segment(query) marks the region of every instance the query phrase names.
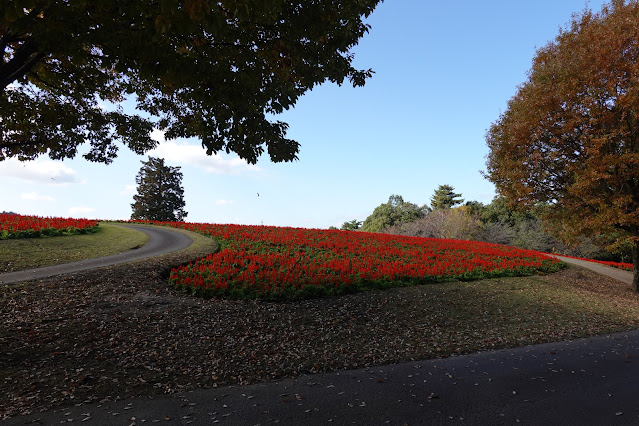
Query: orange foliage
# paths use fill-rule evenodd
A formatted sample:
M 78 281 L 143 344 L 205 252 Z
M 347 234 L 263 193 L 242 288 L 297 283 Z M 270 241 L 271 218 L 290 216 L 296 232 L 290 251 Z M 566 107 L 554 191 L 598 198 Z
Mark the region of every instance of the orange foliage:
M 639 3 L 635 0 L 627 1 L 617 0 L 597 13 L 586 11 L 573 19 L 569 27 L 561 31 L 555 40 L 537 51 L 528 80 L 521 85 L 505 111 L 489 130 L 486 137 L 490 152 L 487 163 L 487 176 L 512 205 L 529 206 L 540 202 L 549 204 L 547 217 L 559 237 L 568 242 L 581 235 L 613 235 L 622 240 L 635 242 L 635 270 L 638 264 L 639 249 Z

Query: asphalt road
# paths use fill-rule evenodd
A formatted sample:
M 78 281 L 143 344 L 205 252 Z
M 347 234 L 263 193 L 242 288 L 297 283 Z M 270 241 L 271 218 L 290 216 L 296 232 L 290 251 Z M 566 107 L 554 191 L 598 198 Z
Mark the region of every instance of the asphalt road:
M 15 282 L 35 280 L 61 274 L 65 274 L 144 259 L 176 251 L 189 247 L 193 241 L 189 236 L 167 227 L 152 227 L 132 225 L 117 224 L 117 226 L 129 227 L 143 232 L 149 236 L 148 242 L 141 248 L 113 255 L 35 269 L 31 269 L 9 273 L 0 274 L 0 284 L 7 284 Z
M 627 271 L 601 264 L 557 255 L 553 255 L 553 256 L 566 263 L 577 265 L 594 271 L 600 274 L 605 275 L 627 284 L 632 284 L 633 278 L 633 272 Z
M 524 347 L 435 360 L 421 361 L 324 374 L 304 375 L 297 378 L 246 386 L 225 387 L 166 396 L 82 405 L 51 412 L 35 413 L 6 420 L 6 425 L 79 423 L 91 425 L 140 425 L 151 424 L 174 425 L 324 425 L 328 424 L 347 425 L 510 425 L 519 423 L 533 425 L 635 425 L 639 423 L 639 406 L 636 402 L 639 389 L 639 330 L 602 337 Z

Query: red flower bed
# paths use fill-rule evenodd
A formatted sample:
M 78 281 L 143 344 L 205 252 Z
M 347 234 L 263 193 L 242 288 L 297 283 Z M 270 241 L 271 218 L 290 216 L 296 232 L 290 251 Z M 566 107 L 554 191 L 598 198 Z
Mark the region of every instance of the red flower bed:
M 430 239 L 358 232 L 256 226 L 222 225 L 173 222 L 157 223 L 189 230 L 211 236 L 221 243 L 222 251 L 171 271 L 170 282 L 173 286 L 207 296 L 242 298 L 290 299 L 351 292 L 367 289 L 452 280 L 466 280 L 500 276 L 525 275 L 558 270 L 563 264 L 557 260 L 539 253 L 500 245 L 469 241 Z
M 26 216 L 14 214 L 0 214 L 0 240 L 5 239 L 25 238 L 49 236 L 66 235 L 95 232 L 98 230 L 98 224 L 96 220 L 30 216 Z

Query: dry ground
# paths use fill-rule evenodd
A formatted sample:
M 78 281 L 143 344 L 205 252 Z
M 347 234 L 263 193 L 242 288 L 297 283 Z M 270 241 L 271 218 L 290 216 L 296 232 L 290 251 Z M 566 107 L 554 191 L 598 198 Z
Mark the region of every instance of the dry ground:
M 436 357 L 574 338 L 639 327 L 639 298 L 628 286 L 574 266 L 553 275 L 437 284 L 362 293 L 338 297 L 282 303 L 198 299 L 167 288 L 167 267 L 187 260 L 183 254 L 30 283 L 0 286 L 0 418 L 86 402 L 189 390 L 232 384 L 245 384 L 308 372 L 326 371 Z

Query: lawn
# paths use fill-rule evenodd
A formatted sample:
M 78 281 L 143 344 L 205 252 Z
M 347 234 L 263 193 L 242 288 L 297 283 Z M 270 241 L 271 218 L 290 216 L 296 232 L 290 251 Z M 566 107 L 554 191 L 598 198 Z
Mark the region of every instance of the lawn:
M 0 273 L 10 272 L 62 263 L 65 263 L 114 254 L 140 247 L 145 244 L 148 239 L 148 235 L 136 230 L 112 225 L 102 222 L 99 226 L 99 232 L 89 234 L 57 236 L 53 237 L 27 238 L 0 240 Z

